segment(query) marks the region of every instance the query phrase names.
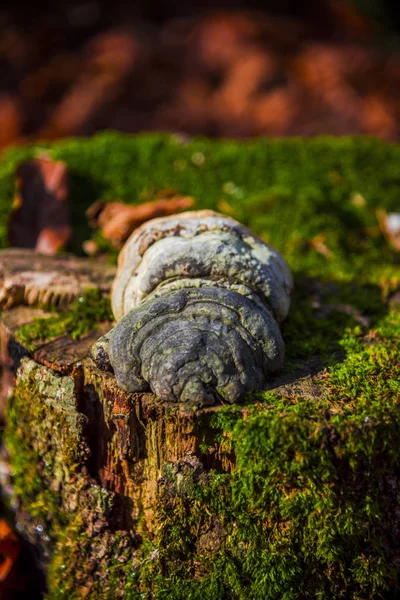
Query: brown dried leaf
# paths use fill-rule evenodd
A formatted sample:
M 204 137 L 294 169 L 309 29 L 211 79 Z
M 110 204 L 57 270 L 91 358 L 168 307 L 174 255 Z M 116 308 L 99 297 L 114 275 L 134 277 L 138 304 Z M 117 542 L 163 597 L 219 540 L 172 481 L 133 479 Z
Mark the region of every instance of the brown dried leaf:
M 22 129 L 22 121 L 23 121 L 21 108 L 17 98 L 15 96 L 7 95 L 2 95 L 0 98 L 0 147 L 2 148 L 12 143 L 21 135 Z
M 252 115 L 258 126 L 260 132 L 269 135 L 284 135 L 296 117 L 296 109 L 297 105 L 296 98 L 292 90 L 285 87 L 277 87 L 270 92 L 262 95 L 251 104 Z
M 115 247 L 120 247 L 123 243 L 136 228 L 147 220 L 157 217 L 173 214 L 177 212 L 191 208 L 195 202 L 191 197 L 174 196 L 169 198 L 161 198 L 157 200 L 136 205 L 127 205 L 121 202 L 114 202 L 103 204 L 99 201 L 95 203 L 88 209 L 87 214 L 91 226 L 100 228 L 105 238 L 109 240 Z
M 375 94 L 370 94 L 362 100 L 360 115 L 360 124 L 363 131 L 387 138 L 395 138 L 397 129 L 397 120 L 396 115 L 392 107 L 389 99 Z
M 316 236 L 310 240 L 310 244 L 316 251 L 324 256 L 328 259 L 332 257 L 332 252 L 324 243 L 326 239 L 326 234 L 321 233 Z
M 12 528 L 10 526 L 4 519 L 0 519 L 0 554 L 3 558 L 3 560 L 0 564 L 0 582 L 2 583 L 6 581 L 20 553 L 21 548 L 21 544 Z
M 377 217 L 380 229 L 391 247 L 396 250 L 400 252 L 400 213 L 388 213 L 384 210 L 377 210 Z
M 223 199 L 221 199 L 218 203 L 217 207 L 220 212 L 232 216 L 235 212 L 235 208 L 231 206 L 227 200 Z
M 229 68 L 222 85 L 215 94 L 213 100 L 213 108 L 216 118 L 225 119 L 231 117 L 240 117 L 246 114 L 249 109 L 249 104 L 251 99 L 264 82 L 271 80 L 276 73 L 277 65 L 273 56 L 256 49 L 246 53 Z
M 35 160 L 21 164 L 17 170 L 17 188 L 14 203 L 14 209 L 9 226 L 9 242 L 12 247 L 33 248 L 38 252 L 49 255 L 54 255 L 68 242 L 71 232 L 69 217 L 68 196 L 68 177 L 66 165 L 60 161 L 54 161 L 45 155 Z
M 137 41 L 133 35 L 128 32 L 111 32 L 100 34 L 90 41 L 87 50 L 88 59 L 83 63 L 83 68 L 80 75 L 74 83 L 66 92 L 60 103 L 55 109 L 46 125 L 41 132 L 42 138 L 53 139 L 79 131 L 88 120 L 92 119 L 96 112 L 102 107 L 116 101 L 121 93 L 124 81 L 135 66 L 139 49 Z
M 89 256 L 94 256 L 99 253 L 99 248 L 97 243 L 93 240 L 85 240 L 87 241 L 83 242 L 82 247 L 85 253 Z

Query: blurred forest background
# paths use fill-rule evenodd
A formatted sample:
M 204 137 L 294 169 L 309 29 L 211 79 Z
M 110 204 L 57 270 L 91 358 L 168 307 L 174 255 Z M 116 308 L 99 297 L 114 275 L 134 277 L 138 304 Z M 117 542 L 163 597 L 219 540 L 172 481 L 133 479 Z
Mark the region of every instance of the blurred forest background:
M 130 2 L 115 0 L 82 0 L 53 2 L 3 2 L 0 9 L 0 62 L 1 66 L 0 99 L 0 148 L 37 139 L 53 139 L 74 135 L 89 135 L 98 130 L 109 128 L 130 132 L 161 130 L 201 135 L 240 138 L 262 135 L 275 136 L 330 134 L 371 134 L 390 140 L 399 139 L 400 105 L 400 10 L 395 2 L 383 0 L 220 0 L 216 2 L 168 0 Z
M 90 135 L 100 130 L 115 129 L 123 132 L 168 131 L 182 134 L 244 139 L 256 136 L 297 136 L 366 134 L 397 142 L 400 136 L 400 5 L 389 0 L 234 0 L 205 1 L 159 0 L 129 2 L 118 0 L 32 1 L 2 2 L 0 8 L 0 151 L 12 145 L 22 145 L 39 140 L 54 140 L 68 136 Z M 30 247 L 54 255 L 68 241 L 71 231 L 66 203 L 66 166 L 43 158 L 20 168 L 16 207 L 24 207 L 11 224 L 10 245 Z M 11 526 L 9 520 L 0 518 L 0 600 L 39 599 L 44 585 L 42 573 L 37 573 L 31 556 Z M 126 207 L 119 202 L 109 203 L 100 217 L 98 202 L 86 213 L 103 235 L 84 243 L 85 254 L 96 255 L 105 239 L 118 247 L 138 223 L 158 214 L 191 206 L 192 198 L 158 197 L 158 203 Z M 329 256 L 323 232 L 310 241 L 319 253 Z M 382 213 L 380 230 L 390 238 L 387 215 Z M 356 194 L 353 205 L 363 207 L 364 198 Z M 40 185 L 31 183 L 38 172 L 41 176 Z M 52 180 L 51 194 L 42 192 Z M 10 571 L 19 556 L 17 568 Z M 37 204 L 40 210 L 32 217 Z

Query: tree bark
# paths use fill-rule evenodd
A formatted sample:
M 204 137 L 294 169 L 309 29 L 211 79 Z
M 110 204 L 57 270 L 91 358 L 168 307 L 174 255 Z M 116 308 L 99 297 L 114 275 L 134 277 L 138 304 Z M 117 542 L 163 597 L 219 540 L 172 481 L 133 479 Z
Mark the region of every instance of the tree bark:
M 181 464 L 194 473 L 213 467 L 223 471 L 231 470 L 235 458 L 216 445 L 204 466 L 198 459 L 199 445 L 208 435 L 205 418 L 219 408 L 213 407 L 194 412 L 178 405 L 160 405 L 152 393 L 128 394 L 119 388 L 112 374 L 99 371 L 87 354 L 95 341 L 111 327 L 111 323 L 98 323 L 97 328 L 77 340 L 67 334 L 42 342 L 35 342 L 33 350 L 28 350 L 18 338 L 19 327 L 35 320 L 53 314 L 36 306 L 43 301 L 50 310 L 52 304 L 65 307 L 87 287 L 100 287 L 105 294 L 109 294 L 114 268 L 71 257 L 42 257 L 28 251 L 9 250 L 1 253 L 0 296 L 4 309 L 0 322 L 3 415 L 5 399 L 11 396 L 9 413 L 7 461 L 11 455 L 12 473 L 3 479 L 3 487 L 12 494 L 17 505 L 16 518 L 19 532 L 38 548 L 41 566 L 46 570 L 57 560 L 61 523 L 79 520 L 79 538 L 91 540 L 87 547 L 87 563 L 73 577 L 74 584 L 82 595 L 92 593 L 87 564 L 95 564 L 102 573 L 105 585 L 109 584 L 106 567 L 130 540 L 130 561 L 134 560 L 143 537 L 152 534 L 157 526 L 154 515 L 164 464 Z M 39 476 L 40 484 L 34 492 L 28 488 L 30 478 Z M 51 501 L 42 497 L 50 490 Z

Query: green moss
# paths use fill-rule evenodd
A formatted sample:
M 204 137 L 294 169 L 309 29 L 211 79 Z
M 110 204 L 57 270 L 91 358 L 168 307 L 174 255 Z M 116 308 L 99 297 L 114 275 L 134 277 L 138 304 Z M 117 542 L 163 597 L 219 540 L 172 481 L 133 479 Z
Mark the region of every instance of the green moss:
M 76 411 L 74 395 L 74 382 L 69 378 L 56 377 L 51 370 L 39 366 L 32 361 L 25 359 L 21 368 L 14 394 L 9 401 L 7 416 L 7 425 L 4 440 L 11 457 L 11 471 L 15 493 L 21 504 L 22 509 L 17 515 L 17 521 L 21 531 L 30 538 L 41 537 L 42 547 L 46 552 L 50 550 L 71 518 L 61 503 L 60 490 L 69 483 L 85 459 L 87 451 L 81 441 L 84 422 L 84 417 Z M 41 399 L 32 403 L 32 398 Z M 29 517 L 25 511 L 29 506 Z
M 69 310 L 50 317 L 34 319 L 31 323 L 21 326 L 18 333 L 18 339 L 28 350 L 34 349 L 33 342 L 51 339 L 69 333 L 74 340 L 89 332 L 100 323 L 106 321 L 112 321 L 113 318 L 109 299 L 102 296 L 101 290 L 96 288 L 86 290 L 81 296 L 74 301 Z
M 53 489 L 52 483 L 58 478 L 64 479 L 66 466 L 72 472 L 82 459 L 82 450 L 80 442 L 85 417 L 77 412 L 74 391 L 74 381 L 69 377 L 59 377 L 50 370 L 38 365 L 34 361 L 26 360 L 21 369 L 15 392 L 8 406 L 5 442 L 13 457 L 12 470 L 14 484 L 17 494 L 26 500 L 37 501 L 37 493 L 43 489 L 43 482 L 48 481 L 48 492 Z M 29 401 L 32 393 L 34 397 L 40 397 L 42 401 L 33 403 Z
M 127 600 L 139 600 L 143 597 L 137 588 L 136 571 L 132 565 L 131 546 L 126 535 L 119 532 L 102 536 L 94 540 L 89 537 L 81 519 L 77 516 L 71 519 L 66 527 L 60 528 L 58 542 L 47 575 L 48 593 L 45 597 L 49 600 L 79 600 L 86 589 L 90 598 L 110 600 L 120 597 L 123 588 L 123 598 Z M 95 560 L 96 552 L 99 557 L 97 564 Z M 94 571 L 96 575 L 93 579 Z
M 50 513 L 55 550 L 49 569 L 49 600 L 80 597 L 91 575 L 90 566 L 99 546 L 110 549 L 105 558 L 96 563 L 97 582 L 90 590 L 89 598 L 111 600 L 123 592 L 126 599 L 149 598 L 183 600 L 246 599 L 347 598 L 351 600 L 393 597 L 400 585 L 398 563 L 398 495 L 400 491 L 400 347 L 400 310 L 385 303 L 385 286 L 313 284 L 313 293 L 306 295 L 310 280 L 298 280 L 293 309 L 285 332 L 289 366 L 301 357 L 322 356 L 328 366 L 314 381 L 327 392 L 318 400 L 280 395 L 274 391 L 250 396 L 244 406 L 226 406 L 197 425 L 210 433 L 200 442 L 199 457 L 206 462 L 211 449 L 221 456 L 234 456 L 236 466 L 231 473 L 203 470 L 200 463 L 169 463 L 163 466 L 164 482 L 156 509 L 157 523 L 154 534 L 143 540 L 139 554 L 132 541 L 123 544 L 117 534 L 110 538 L 90 538 L 78 517 L 62 511 Z M 26 400 L 28 387 L 20 387 L 21 401 L 11 405 L 10 415 L 13 470 L 19 492 L 33 513 L 43 519 L 52 503 L 37 472 L 45 449 L 32 453 L 30 448 L 44 433 L 31 426 L 30 418 L 42 420 L 45 414 L 33 415 Z M 342 309 L 349 306 L 360 311 L 355 318 Z M 30 394 L 44 393 L 27 382 Z M 358 315 L 370 318 L 368 324 L 357 323 Z
M 374 287 L 367 289 L 366 310 L 374 315 L 374 327 L 361 327 L 352 317 L 341 325 L 333 338 L 341 359 L 332 361 L 315 383 L 327 389 L 321 400 L 287 397 L 271 392 L 250 396 L 245 406 L 226 406 L 197 424 L 212 433 L 200 443 L 199 456 L 206 461 L 211 449 L 236 458 L 232 473 L 203 469 L 201 461 L 169 463 L 163 466 L 163 484 L 156 508 L 157 522 L 154 535 L 143 538 L 139 554 L 134 543 L 120 532 L 91 538 L 79 516 L 58 510 L 52 521 L 53 535 L 57 541 L 48 574 L 49 600 L 80 597 L 95 567 L 97 580 L 90 589 L 89 598 L 110 600 L 121 595 L 128 600 L 141 598 L 178 599 L 277 600 L 283 598 L 347 598 L 353 600 L 394 597 L 399 585 L 398 554 L 398 496 L 400 489 L 400 390 L 399 385 L 400 359 L 400 312 L 395 308 L 388 312 Z M 27 388 L 20 386 L 10 410 L 10 438 L 18 491 L 32 509 L 47 506 L 46 487 L 37 477 L 37 464 L 42 461 L 43 448 L 35 455 L 30 449 L 41 435 L 23 415 L 30 415 L 26 400 Z M 320 294 L 336 301 L 357 300 L 357 287 L 351 286 Z M 303 313 L 311 299 L 302 295 L 300 285 L 298 310 Z M 310 312 L 303 322 L 314 328 L 320 317 Z M 331 328 L 337 320 L 334 309 L 326 317 Z M 330 334 L 324 328 L 317 351 Z M 95 556 L 103 557 L 91 567 Z M 45 414 L 34 415 L 42 420 Z
M 293 401 L 272 393 L 261 394 L 246 410 L 246 419 L 238 407 L 227 407 L 211 417 L 211 425 L 219 436 L 226 439 L 226 450 L 235 454 L 236 466 L 231 474 L 213 472 L 208 481 L 198 482 L 188 496 L 189 486 L 175 485 L 173 494 L 167 489 L 159 508 L 159 528 L 154 543 L 161 553 L 158 569 L 153 570 L 153 592 L 157 598 L 287 599 L 292 598 L 379 598 L 388 589 L 392 595 L 399 582 L 398 561 L 399 543 L 391 528 L 398 527 L 398 505 L 400 445 L 400 351 L 398 345 L 400 317 L 397 313 L 382 318 L 370 335 L 380 336 L 384 330 L 390 332 L 386 341 L 371 345 L 361 337 L 359 327 L 346 331 L 343 337 L 344 359 L 329 369 L 329 395 L 319 402 L 304 400 Z M 201 535 L 213 529 L 216 514 L 224 531 L 220 545 L 214 552 L 201 552 Z
M 210 208 L 228 212 L 249 226 L 284 253 L 294 271 L 327 278 L 336 277 L 348 281 L 356 274 L 362 274 L 383 263 L 394 264 L 395 256 L 380 233 L 376 217 L 376 209 L 398 210 L 397 188 L 400 182 L 400 147 L 368 138 L 330 138 L 274 140 L 263 139 L 241 142 L 196 139 L 184 144 L 175 136 L 158 134 L 130 136 L 109 132 L 86 139 L 61 140 L 46 149 L 52 157 L 67 162 L 71 176 L 71 204 L 74 232 L 72 249 L 81 253 L 81 243 L 91 235 L 84 214 L 85 209 L 98 198 L 136 203 L 153 197 L 157 190 L 172 188 L 178 193 L 194 196 L 199 208 Z M 23 160 L 36 156 L 44 149 L 43 145 L 7 150 L 0 165 L 0 240 L 3 247 L 6 242 L 5 230 L 12 202 L 15 167 Z M 320 234 L 330 254 L 328 258 L 319 252 L 311 240 Z M 205 161 L 195 160 L 200 154 Z
M 318 401 L 301 398 L 288 398 L 272 392 L 251 396 L 246 407 L 228 406 L 204 419 L 211 436 L 200 445 L 204 460 L 211 450 L 235 456 L 236 468 L 230 473 L 203 470 L 201 462 L 180 462 L 163 465 L 164 481 L 156 511 L 158 523 L 154 535 L 144 540 L 136 559 L 132 559 L 137 551 L 131 540 L 124 542 L 118 533 L 109 538 L 89 538 L 80 518 L 57 508 L 46 496 L 46 488 L 37 476 L 37 465 L 43 461 L 44 448 L 31 452 L 43 432 L 32 428 L 31 413 L 26 398 L 28 388 L 20 386 L 10 409 L 8 443 L 12 451 L 14 475 L 19 493 L 42 520 L 51 509 L 52 534 L 57 542 L 49 570 L 49 600 L 80 597 L 87 584 L 93 557 L 105 555 L 96 548 L 107 547 L 109 551 L 103 561 L 96 562 L 97 582 L 90 589 L 89 598 L 110 600 L 122 594 L 125 599 L 152 598 L 242 600 L 247 599 L 336 598 L 363 599 L 393 597 L 399 584 L 398 557 L 398 495 L 400 488 L 400 395 L 399 391 L 400 350 L 397 342 L 400 331 L 400 313 L 394 310 L 380 317 L 366 335 L 357 323 L 343 328 L 336 342 L 342 350 L 340 361 L 332 362 L 317 384 L 326 386 L 327 394 Z M 47 413 L 35 413 L 34 419 L 47 419 L 45 427 L 51 426 Z M 33 372 L 27 384 L 32 394 Z
M 81 519 L 77 516 L 69 521 L 65 527 L 61 528 L 58 533 L 58 538 L 53 557 L 48 569 L 47 578 L 49 592 L 48 596 L 56 600 L 67 598 L 73 600 L 78 600 L 81 590 L 76 587 L 74 590 L 70 584 L 76 577 L 80 565 L 85 563 L 87 552 L 87 548 L 89 541 L 85 532 Z M 74 553 L 74 560 L 71 562 L 71 554 Z
M 211 600 L 333 598 L 355 600 L 396 597 L 399 592 L 400 398 L 400 308 L 393 294 L 400 286 L 399 259 L 378 230 L 376 209 L 397 210 L 400 178 L 400 147 L 369 139 L 257 140 L 244 143 L 196 139 L 184 145 L 175 136 L 128 136 L 106 133 L 87 140 L 61 140 L 48 149 L 52 157 L 66 161 L 71 170 L 75 250 L 89 234 L 82 216 L 85 208 L 99 198 L 139 202 L 153 197 L 157 190 L 168 187 L 195 197 L 199 206 L 227 211 L 283 252 L 295 274 L 295 287 L 290 312 L 282 327 L 287 357 L 282 378 L 293 388 L 249 395 L 243 406 L 226 406 L 197 425 L 206 435 L 199 439 L 198 459 L 163 465 L 163 481 L 155 510 L 157 523 L 153 535 L 144 532 L 141 545 L 117 532 L 90 537 L 85 523 L 72 511 L 59 509 L 60 493 L 49 483 L 55 479 L 69 487 L 58 466 L 66 460 L 69 472 L 85 462 L 73 409 L 64 405 L 59 429 L 37 398 L 43 398 L 44 389 L 34 377 L 19 385 L 10 406 L 6 436 L 18 495 L 34 516 L 49 524 L 54 553 L 49 568 L 49 600 L 81 597 L 95 569 L 96 578 L 88 598 L 160 599 Z M 88 315 L 79 313 L 82 306 L 21 331 L 24 343 L 69 331 L 78 336 L 109 315 L 107 308 L 99 315 L 94 301 Z M 0 168 L 0 228 L 4 226 L 11 200 L 15 165 L 39 151 L 34 147 L 8 151 Z M 297 392 L 298 369 L 314 377 L 308 383 L 319 391 L 314 395 Z M 49 431 L 60 433 L 64 428 L 72 434 L 47 446 Z M 236 466 L 232 472 L 225 472 L 223 465 L 232 460 Z M 209 472 L 202 465 L 215 465 Z
M 398 555 L 400 542 L 392 532 L 398 528 L 398 495 L 400 488 L 400 349 L 398 343 L 400 331 L 400 314 L 397 309 L 385 314 L 379 304 L 375 326 L 366 334 L 359 325 L 345 326 L 337 336 L 337 347 L 343 349 L 340 361 L 333 362 L 316 383 L 326 387 L 327 393 L 320 401 L 287 397 L 271 392 L 251 396 L 245 408 L 228 406 L 204 419 L 214 436 L 200 442 L 199 450 L 205 460 L 210 450 L 235 456 L 236 468 L 230 473 L 204 472 L 183 462 L 164 465 L 164 489 L 158 507 L 158 526 L 151 550 L 158 552 L 158 561 L 143 562 L 139 576 L 156 598 L 192 599 L 217 598 L 231 599 L 332 598 L 394 598 L 399 585 Z M 218 543 L 204 548 L 203 539 L 212 535 L 219 526 Z
M 87 473 L 84 469 L 89 452 L 84 439 L 85 416 L 78 412 L 73 378 L 56 376 L 51 370 L 25 358 L 19 371 L 16 388 L 8 406 L 5 443 L 11 457 L 11 469 L 15 493 L 21 503 L 22 510 L 17 516 L 19 527 L 29 539 L 33 537 L 40 526 L 42 547 L 53 555 L 47 571 L 48 598 L 54 600 L 65 598 L 72 600 L 82 598 L 82 590 L 85 586 L 93 557 L 93 540 L 88 534 L 88 521 L 103 518 L 113 509 L 111 495 L 88 479 Z M 105 538 L 97 537 L 98 551 L 107 566 L 107 571 L 119 584 L 128 567 L 120 558 L 131 553 L 126 538 L 106 532 Z M 93 598 L 114 598 L 112 585 L 99 580 L 93 587 Z M 138 595 L 126 596 L 136 600 Z M 129 591 L 129 580 L 125 587 Z M 37 402 L 31 402 L 32 396 Z

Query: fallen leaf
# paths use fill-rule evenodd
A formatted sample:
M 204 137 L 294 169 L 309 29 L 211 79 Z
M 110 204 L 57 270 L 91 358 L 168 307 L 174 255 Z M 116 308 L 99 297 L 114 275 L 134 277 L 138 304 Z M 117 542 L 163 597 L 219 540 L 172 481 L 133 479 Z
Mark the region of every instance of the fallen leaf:
M 173 214 L 177 212 L 191 208 L 194 204 L 194 199 L 190 197 L 175 196 L 168 198 L 161 198 L 157 200 L 136 205 L 128 205 L 121 202 L 117 202 L 103 203 L 99 200 L 91 206 L 86 213 L 89 219 L 91 226 L 100 228 L 104 237 L 110 241 L 116 247 L 120 247 L 123 243 L 136 228 L 147 220 L 157 217 Z
M 60 161 L 54 161 L 45 155 L 35 160 L 23 163 L 17 168 L 17 186 L 12 215 L 10 221 L 8 234 L 10 247 L 33 248 L 38 252 L 49 255 L 54 255 L 68 242 L 71 232 L 69 219 L 68 194 L 68 177 L 66 165 Z
M 0 95 L 0 148 L 2 148 L 13 143 L 21 135 L 23 119 L 20 104 L 17 97 L 9 95 Z
M 80 75 L 74 83 L 66 92 L 60 103 L 55 109 L 41 132 L 41 136 L 47 139 L 54 139 L 80 131 L 81 127 L 96 114 L 99 109 L 116 101 L 122 92 L 125 80 L 131 73 L 136 64 L 139 51 L 139 45 L 135 36 L 129 32 L 119 31 L 101 33 L 89 42 L 86 51 L 87 59 L 83 61 L 83 66 Z
M 329 259 L 332 255 L 332 251 L 325 245 L 326 235 L 321 233 L 316 236 L 310 240 L 310 244 L 316 251 L 324 256 Z
M 291 90 L 286 86 L 276 88 L 256 99 L 251 105 L 252 115 L 256 121 L 261 131 L 270 134 L 283 135 L 293 122 L 296 116 L 296 108 L 298 105 L 298 100 L 293 90 Z
M 276 74 L 277 64 L 273 57 L 264 52 L 254 50 L 245 53 L 230 67 L 222 84 L 214 96 L 212 108 L 216 117 L 224 120 L 231 117 L 240 117 L 246 114 L 250 100 L 260 87 L 264 81 L 269 82 Z
M 379 226 L 383 234 L 392 248 L 400 252 L 400 213 L 388 213 L 384 210 L 378 210 L 376 214 L 378 220 Z
M 94 256 L 98 253 L 99 249 L 98 244 L 93 240 L 85 240 L 87 241 L 83 242 L 82 247 L 85 253 L 89 256 Z
M 221 199 L 218 203 L 217 207 L 220 212 L 227 214 L 232 216 L 235 212 L 235 210 L 225 199 Z
M 12 528 L 10 526 L 4 519 L 0 519 L 0 582 L 2 583 L 6 581 L 21 551 L 21 544 Z
M 388 138 L 396 136 L 398 122 L 391 104 L 390 98 L 386 98 L 377 94 L 369 94 L 363 98 L 359 114 L 361 130 L 379 136 Z

